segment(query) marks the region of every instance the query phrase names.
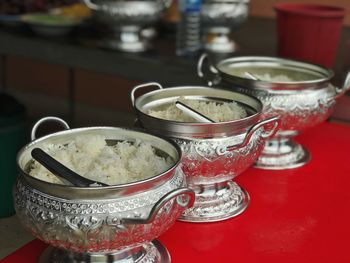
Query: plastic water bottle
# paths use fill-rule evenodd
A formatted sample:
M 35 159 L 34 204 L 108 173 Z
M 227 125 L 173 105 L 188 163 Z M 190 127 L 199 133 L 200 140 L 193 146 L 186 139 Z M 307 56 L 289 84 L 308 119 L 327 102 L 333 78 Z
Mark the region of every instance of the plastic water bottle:
M 178 0 L 179 19 L 178 23 L 176 39 L 176 54 L 179 56 L 188 56 L 186 57 L 196 56 L 199 52 L 201 48 L 201 29 L 200 22 L 201 0 Z

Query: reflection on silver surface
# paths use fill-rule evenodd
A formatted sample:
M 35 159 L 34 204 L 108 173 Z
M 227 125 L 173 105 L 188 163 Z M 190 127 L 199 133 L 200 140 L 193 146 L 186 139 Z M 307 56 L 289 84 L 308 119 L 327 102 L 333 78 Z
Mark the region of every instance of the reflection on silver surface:
M 77 253 L 52 247 L 51 246 L 45 249 L 43 253 L 39 258 L 38 263 L 111 263 L 126 262 L 130 263 L 134 262 L 141 263 L 170 263 L 171 261 L 170 254 L 162 244 L 159 241 L 155 240 L 147 244 L 142 245 L 140 250 L 135 251 L 131 254 L 128 253 L 128 251 L 122 251 L 114 253 L 103 253 L 99 254 L 83 253 Z
M 240 26 L 248 17 L 248 8 L 249 0 L 221 1 L 223 0 L 205 0 L 202 5 L 201 16 L 204 34 L 203 40 L 205 49 L 209 52 L 220 53 L 232 53 L 239 48 L 232 38 L 231 32 Z
M 42 256 L 40 262 L 128 262 L 166 262 L 169 258 L 165 248 L 150 242 L 169 228 L 187 207 L 191 206 L 194 201 L 194 192 L 186 187 L 185 177 L 179 166 L 181 155 L 181 151 L 175 143 L 137 131 L 111 127 L 89 127 L 62 131 L 37 139 L 23 148 L 18 154 L 18 163 L 20 175 L 14 188 L 14 199 L 16 212 L 23 226 L 36 237 L 55 248 L 45 252 Z M 104 187 L 77 187 L 54 184 L 42 181 L 28 175 L 27 166 L 32 148 L 39 147 L 48 143 L 64 143 L 81 134 L 99 134 L 111 140 L 121 140 L 134 141 L 138 139 L 149 142 L 154 148 L 161 149 L 163 154 L 174 159 L 175 164 L 163 173 L 147 179 L 127 184 Z
M 99 22 L 110 27 L 112 33 L 110 37 L 103 40 L 101 44 L 105 47 L 128 52 L 141 52 L 150 49 L 151 45 L 150 41 L 154 35 L 154 29 L 152 30 L 153 25 L 157 22 L 164 10 L 170 3 L 169 1 L 159 1 L 149 0 L 145 1 L 133 0 L 129 1 L 119 0 L 114 1 L 110 0 L 96 1 L 84 0 L 85 4 L 91 9 L 92 9 L 94 18 Z
M 249 196 L 244 190 L 231 180 L 244 171 L 255 162 L 264 146 L 264 142 L 272 136 L 278 130 L 279 122 L 278 118 L 271 118 L 260 121 L 262 106 L 258 100 L 250 96 L 235 92 L 205 87 L 195 87 L 187 86 L 163 89 L 158 83 L 150 83 L 135 87 L 130 95 L 134 108 L 143 127 L 152 132 L 165 135 L 173 140 L 180 146 L 183 153 L 182 166 L 188 185 L 196 194 L 196 200 L 193 207 L 185 211 L 180 220 L 192 222 L 206 222 L 221 221 L 239 215 L 247 208 L 249 201 Z M 147 109 L 158 107 L 164 103 L 175 102 L 181 96 L 190 99 L 221 102 L 228 101 L 235 101 L 245 108 L 249 116 L 239 120 L 220 123 L 190 123 L 169 121 L 152 117 L 147 114 Z M 135 99 L 135 91 L 148 86 L 158 88 Z
M 263 152 L 256 164 L 257 167 L 265 169 L 289 169 L 301 166 L 310 161 L 310 155 L 303 147 L 292 140 L 295 135 L 326 120 L 331 114 L 337 98 L 343 95 L 350 86 L 350 74 L 349 72 L 342 87 L 336 87 L 330 83 L 333 73 L 332 71 L 317 65 L 298 61 L 271 57 L 237 57 L 222 60 L 215 65 L 211 64 L 206 54 L 200 58 L 198 65 L 198 74 L 211 85 L 219 85 L 231 90 L 235 90 L 258 98 L 264 104 L 263 116 L 281 116 L 281 128 L 274 138 L 267 142 Z M 204 73 L 204 66 L 208 61 L 211 65 L 207 67 L 213 73 L 210 77 Z M 254 80 L 245 76 L 247 70 L 259 78 L 261 80 Z

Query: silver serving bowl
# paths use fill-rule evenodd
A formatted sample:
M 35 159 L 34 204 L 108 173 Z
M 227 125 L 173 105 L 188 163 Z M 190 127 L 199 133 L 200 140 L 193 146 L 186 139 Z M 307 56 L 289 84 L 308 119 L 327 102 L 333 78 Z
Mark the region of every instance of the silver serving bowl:
M 231 36 L 232 31 L 239 27 L 248 17 L 249 9 L 248 11 L 249 0 L 235 0 L 231 1 L 215 0 L 206 0 L 202 2 L 201 18 L 204 34 L 204 47 L 208 52 L 223 53 L 230 53 L 237 50 L 237 45 L 234 41 Z
M 142 30 L 153 26 L 160 18 L 165 8 L 171 4 L 169 0 L 160 1 L 148 0 L 144 1 L 136 0 L 108 0 L 98 1 L 84 0 L 84 3 L 91 9 L 96 20 L 101 23 L 109 26 L 112 31 L 112 36 L 109 38 L 103 41 L 102 45 L 108 48 L 129 52 L 140 52 L 145 51 L 151 48 L 150 38 L 144 36 Z
M 186 187 L 185 177 L 179 166 L 181 155 L 181 151 L 177 145 L 171 141 L 134 130 L 110 127 L 92 127 L 67 130 L 48 135 L 39 139 L 35 139 L 35 131 L 42 122 L 50 120 L 57 120 L 69 128 L 64 121 L 56 118 L 49 117 L 37 122 L 32 131 L 33 141 L 20 151 L 17 159 L 20 175 L 14 188 L 15 209 L 22 224 L 36 237 L 52 246 L 43 253 L 38 262 L 170 262 L 170 258 L 166 249 L 158 242 L 151 242 L 169 228 L 187 207 L 192 205 L 194 201 L 194 192 Z M 32 160 L 30 152 L 33 148 L 42 146 L 48 143 L 65 143 L 82 134 L 97 134 L 105 136 L 109 142 L 120 141 L 133 141 L 138 140 L 147 141 L 163 155 L 173 159 L 175 164 L 163 173 L 144 180 L 126 184 L 103 187 L 78 187 L 54 184 L 42 181 L 33 177 L 28 174 L 28 163 Z
M 275 117 L 260 121 L 262 106 L 259 100 L 241 93 L 204 87 L 198 87 L 188 86 L 163 89 L 159 83 L 149 83 L 137 86 L 132 90 L 131 97 L 132 103 L 141 124 L 146 129 L 155 133 L 164 135 L 175 141 L 181 148 L 183 152 L 182 168 L 185 174 L 189 187 L 196 192 L 196 200 L 193 208 L 187 209 L 180 220 L 195 222 L 207 222 L 224 220 L 236 216 L 245 210 L 249 202 L 249 197 L 246 191 L 230 180 L 240 174 L 254 163 L 263 148 L 265 140 L 271 137 L 278 130 L 279 120 Z M 239 120 L 219 123 L 191 123 L 170 121 L 153 117 L 147 114 L 149 109 L 169 104 L 176 100 L 181 96 L 190 99 L 223 102 L 235 101 L 247 111 L 248 117 Z M 159 89 L 135 98 L 136 91 L 143 88 L 152 86 Z
M 209 85 L 217 85 L 226 87 L 227 89 L 242 92 L 256 97 L 261 100 L 264 106 L 263 115 L 266 117 L 278 115 L 281 117 L 281 127 L 279 131 L 272 140 L 267 141 L 263 152 L 256 164 L 257 167 L 265 169 L 286 169 L 299 167 L 307 163 L 310 159 L 310 154 L 299 144 L 291 139 L 300 132 L 324 121 L 330 116 L 337 99 L 340 96 L 350 87 L 350 75 L 349 73 L 342 88 L 333 86 L 330 82 L 334 72 L 321 66 L 303 62 L 273 57 L 236 57 L 223 60 L 214 65 L 209 63 L 208 69 L 212 72 L 204 74 L 204 65 L 208 55 L 203 55 L 198 62 L 198 75 L 206 79 Z M 291 79 L 277 80 L 251 79 L 257 76 L 266 76 L 266 74 L 276 78 L 287 77 Z M 246 72 L 253 74 L 248 77 Z

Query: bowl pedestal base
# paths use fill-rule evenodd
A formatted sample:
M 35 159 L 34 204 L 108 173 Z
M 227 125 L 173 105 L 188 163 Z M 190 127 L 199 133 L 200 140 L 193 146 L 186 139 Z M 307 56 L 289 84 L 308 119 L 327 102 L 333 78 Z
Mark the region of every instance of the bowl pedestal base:
M 237 51 L 238 50 L 238 46 L 236 42 L 231 38 L 231 29 L 227 27 L 214 27 L 207 29 L 207 30 L 205 38 L 205 42 L 206 42 L 204 46 L 206 51 L 208 52 L 217 53 L 222 53 L 229 54 Z
M 188 186 L 194 190 L 196 195 L 196 200 L 192 208 L 186 210 L 178 220 L 189 222 L 196 222 L 200 223 L 222 221 L 236 216 L 242 213 L 248 206 L 250 199 L 248 193 L 237 184 L 231 181 L 227 181 L 219 184 Z
M 302 146 L 290 138 L 277 137 L 273 139 L 266 142 L 262 153 L 255 164 L 256 168 L 272 170 L 278 170 L 291 169 L 300 167 L 304 165 L 310 161 L 311 157 L 310 153 Z
M 134 26 L 126 26 L 120 27 L 113 28 L 113 32 L 111 36 L 102 40 L 99 45 L 104 48 L 126 52 L 136 53 L 141 52 L 147 51 L 147 50 L 151 49 L 151 45 L 149 39 L 142 34 L 142 29 L 138 27 Z
M 50 246 L 46 248 L 40 257 L 38 263 L 119 263 L 123 262 L 134 263 L 150 263 L 148 262 L 157 263 L 170 263 L 171 261 L 170 256 L 166 248 L 158 241 L 154 240 L 153 242 L 145 244 L 138 248 L 129 249 L 111 253 L 77 253 L 69 251 L 56 248 Z

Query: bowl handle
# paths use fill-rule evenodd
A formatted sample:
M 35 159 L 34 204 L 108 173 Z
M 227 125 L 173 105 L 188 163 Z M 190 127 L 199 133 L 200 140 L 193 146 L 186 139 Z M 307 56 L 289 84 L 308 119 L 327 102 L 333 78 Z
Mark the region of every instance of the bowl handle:
M 60 118 L 51 116 L 47 116 L 49 117 L 45 117 L 37 121 L 34 125 L 31 131 L 31 139 L 33 142 L 36 138 L 36 132 L 38 128 L 42 123 L 52 121 L 60 123 L 65 129 L 70 129 L 69 125 L 65 121 Z
M 249 142 L 254 133 L 260 128 L 273 123 L 273 127 L 266 130 L 264 127 L 264 131 L 261 136 L 261 137 L 266 140 L 271 138 L 275 135 L 278 130 L 280 126 L 281 121 L 279 116 L 275 116 L 275 117 L 268 118 L 264 120 L 260 121 L 251 127 L 248 131 L 242 143 L 232 146 L 220 146 L 216 148 L 216 151 L 217 155 L 223 155 L 227 153 L 238 149 L 246 146 Z
M 205 53 L 200 56 L 200 57 L 197 64 L 197 75 L 201 78 L 205 80 L 207 85 L 209 86 L 213 86 L 218 84 L 221 82 L 221 78 L 218 71 L 213 65 L 210 60 L 208 54 Z M 211 78 L 205 74 L 203 70 L 203 66 L 204 64 L 208 64 L 209 71 L 214 75 Z M 209 62 L 205 63 L 206 59 Z
M 149 82 L 151 83 L 147 83 L 139 85 L 133 88 L 131 92 L 131 98 L 132 106 L 134 106 L 135 102 L 135 93 L 138 89 L 146 87 L 156 86 L 159 89 L 163 89 L 162 85 L 156 82 Z
M 187 207 L 189 208 L 193 206 L 195 199 L 195 194 L 193 190 L 183 187 L 185 188 L 179 188 L 172 191 L 163 196 L 153 207 L 151 210 L 149 215 L 145 218 L 131 218 L 121 219 L 121 223 L 128 224 L 148 224 L 153 222 L 156 218 L 159 213 L 160 210 L 170 201 L 175 198 L 178 205 L 182 207 Z M 184 200 L 180 197 L 184 195 L 186 195 L 189 197 Z
M 335 90 L 336 94 L 335 99 L 339 98 L 340 97 L 346 92 L 350 89 L 350 71 L 348 71 L 344 81 L 344 83 L 342 87 L 335 87 Z

